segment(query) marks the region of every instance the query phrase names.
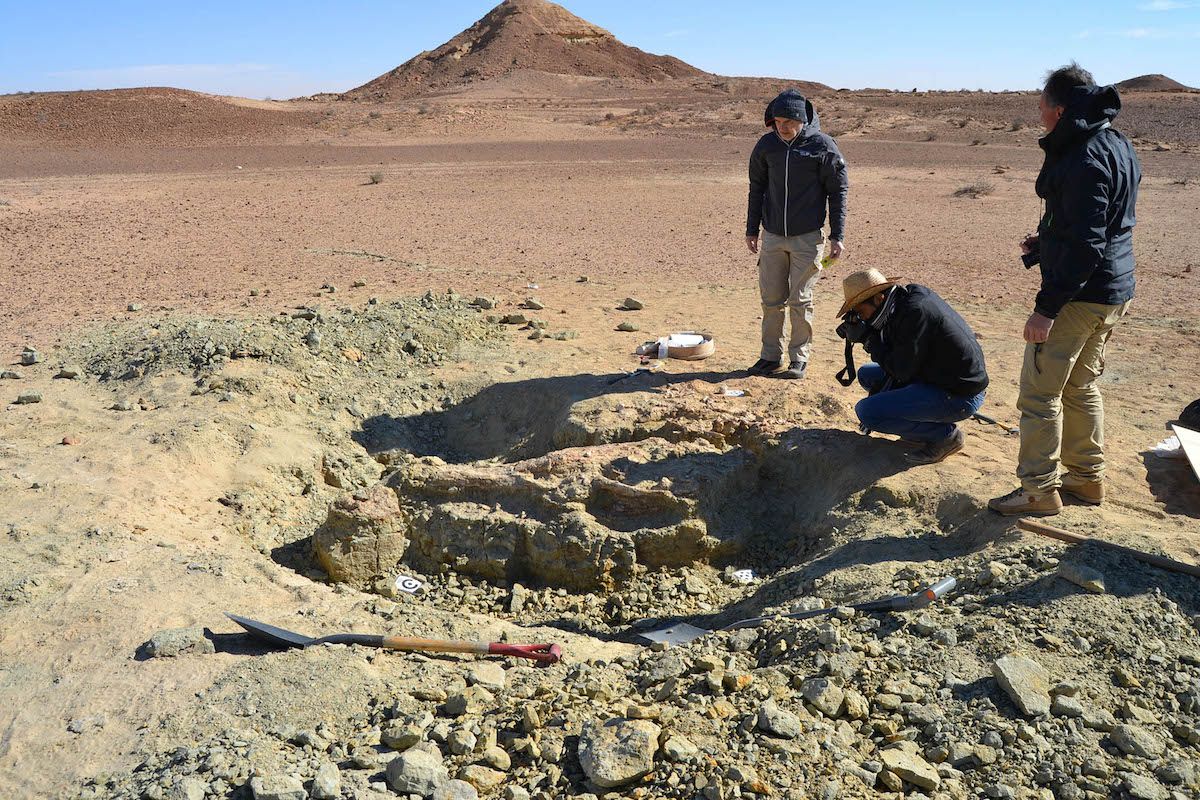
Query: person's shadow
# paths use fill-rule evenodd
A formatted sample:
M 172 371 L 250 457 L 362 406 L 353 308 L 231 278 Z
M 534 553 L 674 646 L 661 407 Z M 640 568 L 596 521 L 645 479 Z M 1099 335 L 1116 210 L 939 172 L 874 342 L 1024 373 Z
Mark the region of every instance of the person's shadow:
M 1186 458 L 1162 458 L 1150 450 L 1140 453 L 1146 470 L 1148 484 L 1153 495 L 1158 502 L 1162 503 L 1166 513 L 1200 519 L 1200 481 Z
M 726 373 L 705 371 L 677 373 L 643 373 L 622 377 L 627 373 L 567 375 L 490 384 L 472 396 L 443 410 L 423 412 L 409 416 L 382 414 L 367 418 L 353 439 L 371 454 L 401 449 L 419 456 L 437 456 L 454 463 L 493 459 L 512 461 L 541 456 L 553 450 L 589 442 L 572 440 L 562 427 L 573 405 L 583 400 L 604 395 L 635 393 L 658 387 L 698 380 L 715 384 L 729 379 L 745 377 L 744 370 Z

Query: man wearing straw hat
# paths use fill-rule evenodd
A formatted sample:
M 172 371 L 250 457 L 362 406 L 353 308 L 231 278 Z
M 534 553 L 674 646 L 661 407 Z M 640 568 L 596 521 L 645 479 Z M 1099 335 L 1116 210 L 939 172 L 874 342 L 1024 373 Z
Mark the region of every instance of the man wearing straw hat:
M 919 447 L 907 456 L 913 464 L 934 464 L 963 449 L 965 436 L 955 423 L 970 418 L 982 406 L 988 381 L 983 353 L 970 327 L 938 294 L 919 284 L 901 285 L 874 268 L 850 274 L 842 283 L 845 301 L 838 313 L 846 322 L 837 332 L 851 341 L 862 343 L 874 361 L 857 370 L 859 382 L 869 393 L 855 409 L 864 430 L 896 435 Z

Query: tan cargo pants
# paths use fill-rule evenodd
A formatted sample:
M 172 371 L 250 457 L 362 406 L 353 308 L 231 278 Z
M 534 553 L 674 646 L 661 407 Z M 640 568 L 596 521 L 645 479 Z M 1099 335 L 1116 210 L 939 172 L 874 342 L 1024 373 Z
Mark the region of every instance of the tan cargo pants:
M 1046 343 L 1026 345 L 1017 406 L 1020 411 L 1020 444 L 1017 474 L 1025 491 L 1042 494 L 1061 486 L 1059 463 L 1074 476 L 1089 481 L 1102 479 L 1105 468 L 1103 449 L 1103 401 L 1096 381 L 1104 371 L 1105 346 L 1117 322 L 1127 313 L 1130 303 L 1107 305 L 1083 302 L 1070 302 L 1058 313 Z
M 759 284 L 762 307 L 762 345 L 760 358 L 772 361 L 781 361 L 784 350 L 785 311 L 791 322 L 791 333 L 787 346 L 790 361 L 807 362 L 812 338 L 813 287 L 819 275 L 825 240 L 823 231 L 819 229 L 803 234 L 785 237 L 763 231 L 759 259 Z

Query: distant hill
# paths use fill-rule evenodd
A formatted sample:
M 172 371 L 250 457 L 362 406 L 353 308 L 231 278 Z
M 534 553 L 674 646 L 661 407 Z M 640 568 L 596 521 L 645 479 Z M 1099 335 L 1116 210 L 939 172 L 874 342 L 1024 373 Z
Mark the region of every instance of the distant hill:
M 1147 74 L 1122 81 L 1114 85 L 1120 90 L 1131 91 L 1176 92 L 1189 92 L 1197 90 L 1180 83 L 1162 74 Z
M 423 52 L 392 70 L 341 96 L 346 99 L 399 99 L 525 71 L 596 78 L 631 79 L 650 82 L 664 79 L 702 77 L 708 74 L 674 57 L 650 54 L 620 42 L 612 33 L 576 16 L 549 0 L 505 0 L 472 26 L 432 51 Z

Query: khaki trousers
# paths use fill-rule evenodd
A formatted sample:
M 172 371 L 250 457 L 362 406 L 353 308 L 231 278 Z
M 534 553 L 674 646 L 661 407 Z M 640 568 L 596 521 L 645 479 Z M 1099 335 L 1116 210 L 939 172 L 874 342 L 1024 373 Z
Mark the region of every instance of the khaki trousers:
M 1127 313 L 1130 303 L 1111 305 L 1071 301 L 1058 313 L 1046 343 L 1026 345 L 1017 406 L 1020 412 L 1020 444 L 1017 474 L 1025 491 L 1043 494 L 1061 486 L 1059 461 L 1068 473 L 1086 481 L 1102 480 L 1105 468 L 1103 449 L 1103 401 L 1096 381 L 1104 371 L 1105 346 L 1117 322 Z
M 807 362 L 812 338 L 813 287 L 818 277 L 824 248 L 824 233 L 819 229 L 803 234 L 785 237 L 763 231 L 759 259 L 759 284 L 762 307 L 762 345 L 760 358 L 772 361 L 781 361 L 784 350 L 785 307 L 791 322 L 791 334 L 787 346 L 790 361 Z

